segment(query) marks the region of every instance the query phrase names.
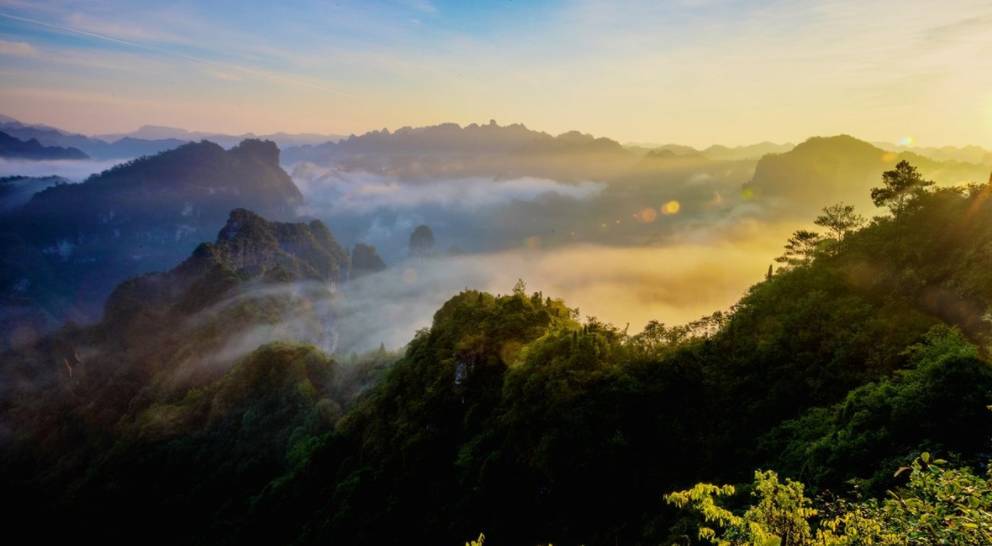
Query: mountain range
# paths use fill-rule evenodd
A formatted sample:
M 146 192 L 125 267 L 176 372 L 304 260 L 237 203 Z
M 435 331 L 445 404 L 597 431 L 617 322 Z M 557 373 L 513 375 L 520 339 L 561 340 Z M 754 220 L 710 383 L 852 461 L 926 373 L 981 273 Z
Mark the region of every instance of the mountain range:
M 86 159 L 90 157 L 80 150 L 72 147 L 46 146 L 40 143 L 37 139 L 33 138 L 22 140 L 0 131 L 0 158 L 35 160 L 73 160 Z
M 154 154 L 177 147 L 188 142 L 208 140 L 226 147 L 232 147 L 244 140 L 267 140 L 275 142 L 282 147 L 320 143 L 339 139 L 338 135 L 276 133 L 265 135 L 229 135 L 221 133 L 198 132 L 168 127 L 144 126 L 130 133 L 90 136 L 71 132 L 42 124 L 26 124 L 8 116 L 0 116 L 0 130 L 17 139 L 26 140 L 35 139 L 43 146 L 75 148 L 94 159 L 128 159 Z M 82 157 L 70 157 L 77 160 Z
M 333 134 L 303 133 L 289 133 L 281 132 L 265 134 L 246 133 L 237 135 L 213 132 L 195 131 L 172 127 L 151 125 L 144 125 L 138 129 L 127 133 L 108 134 L 96 135 L 95 138 L 111 142 L 126 138 L 146 140 L 174 140 L 191 141 L 208 140 L 219 144 L 225 147 L 230 147 L 244 140 L 252 139 L 273 141 L 282 148 L 294 146 L 312 145 L 339 140 L 344 136 Z
M 992 372 L 984 347 L 992 335 L 986 312 L 992 304 L 992 277 L 987 266 L 992 240 L 990 186 L 919 191 L 900 211 L 860 227 L 840 228 L 799 262 L 770 271 L 731 308 L 679 327 L 654 322 L 637 335 L 591 318 L 584 320 L 564 302 L 527 289 L 522 280 L 505 296 L 466 289 L 446 301 L 400 355 L 380 351 L 337 361 L 320 350 L 328 320 L 349 320 L 327 313 L 328 283 L 339 277 L 347 256 L 321 223 L 274 223 L 246 210 L 232 211 L 214 243 L 199 245 L 179 267 L 123 282 L 110 298 L 104 320 L 92 326 L 73 325 L 3 355 L 0 382 L 0 484 L 20 501 L 11 508 L 11 525 L 47 542 L 80 535 L 110 543 L 128 542 L 144 530 L 150 543 L 272 544 L 277 543 L 460 543 L 481 533 L 505 543 L 673 543 L 699 524 L 661 503 L 661 495 L 697 481 L 746 482 L 761 467 L 807 482 L 809 494 L 845 499 L 873 498 L 906 482 L 897 470 L 922 451 L 946 454 L 965 469 L 987 461 Z M 308 344 L 271 341 L 291 334 L 295 317 L 310 325 Z

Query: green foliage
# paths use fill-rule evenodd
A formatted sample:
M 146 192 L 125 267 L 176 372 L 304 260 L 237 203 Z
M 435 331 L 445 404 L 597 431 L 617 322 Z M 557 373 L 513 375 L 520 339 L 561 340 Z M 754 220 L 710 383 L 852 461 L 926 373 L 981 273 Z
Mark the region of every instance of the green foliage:
M 827 229 L 831 235 L 833 239 L 839 241 L 848 233 L 861 228 L 866 224 L 866 219 L 861 215 L 856 213 L 854 205 L 848 205 L 843 203 L 839 203 L 824 208 L 822 212 L 814 221 L 815 224 Z
M 701 482 L 690 489 L 669 494 L 664 498 L 670 504 L 699 513 L 707 523 L 717 527 L 701 526 L 698 530 L 699 538 L 720 545 L 760 546 L 771 545 L 807 546 L 900 545 L 984 545 L 992 543 L 992 479 L 978 477 L 966 468 L 943 468 L 947 461 L 931 460 L 930 453 L 924 452 L 910 465 L 908 482 L 888 493 L 888 498 L 880 503 L 874 499 L 857 502 L 816 502 L 804 496 L 803 484 L 789 480 L 782 483 L 774 472 L 756 472 L 751 492 L 756 502 L 736 513 L 718 504 L 718 497 L 735 494 L 734 486 L 718 486 Z
M 593 319 L 577 320 L 578 311 L 518 284 L 508 296 L 466 290 L 447 301 L 400 355 L 377 352 L 334 362 L 312 348 L 279 344 L 263 347 L 227 371 L 217 369 L 185 382 L 175 375 L 248 324 L 276 324 L 284 313 L 308 313 L 305 298 L 256 297 L 226 305 L 198 328 L 173 335 L 149 334 L 168 317 L 184 317 L 216 288 L 242 283 L 241 272 L 221 265 L 201 283 L 192 275 L 190 308 L 155 305 L 169 294 L 124 290 L 120 303 L 134 314 L 114 327 L 67 333 L 60 344 L 112 346 L 87 380 L 77 380 L 62 407 L 23 400 L 12 406 L 19 436 L 35 448 L 5 459 L 5 477 L 23 474 L 37 480 L 6 478 L 22 492 L 62 499 L 40 514 L 60 514 L 63 505 L 74 509 L 71 528 L 90 529 L 117 512 L 136 529 L 176 521 L 164 540 L 184 535 L 209 543 L 462 543 L 483 528 L 494 543 L 661 543 L 692 523 L 676 507 L 689 508 L 704 520 L 703 539 L 725 544 L 895 544 L 904 539 L 967 544 L 982 537 L 987 484 L 967 469 L 984 461 L 992 377 L 985 353 L 992 302 L 992 189 L 920 191 L 900 213 L 856 230 L 853 208 L 828 207 L 820 224 L 832 232 L 827 244 L 816 234 L 799 244 L 786 266 L 756 285 L 732 308 L 679 327 L 653 322 L 636 335 Z M 948 453 L 955 470 L 921 458 L 907 482 L 893 470 L 921 451 Z M 55 345 L 35 359 L 12 364 L 18 371 L 66 353 Z M 755 476 L 750 488 L 705 485 L 684 489 L 693 483 L 739 483 Z M 664 508 L 659 511 L 657 492 L 677 490 Z M 293 272 L 292 262 L 282 262 L 269 271 Z M 899 497 L 872 499 L 887 488 Z
M 920 446 L 960 453 L 979 453 L 992 429 L 985 407 L 992 402 L 992 366 L 979 359 L 977 348 L 962 337 L 960 331 L 941 326 L 931 329 L 924 342 L 907 348 L 908 368 L 896 374 L 854 389 L 840 402 L 828 408 L 812 408 L 797 419 L 786 421 L 762 438 L 764 452 L 777 454 L 776 468 L 816 485 L 837 487 L 852 477 L 865 478 L 863 486 L 874 493 L 892 485 L 891 475 L 904 453 Z
M 929 187 L 934 185 L 933 181 L 924 179 L 917 169 L 905 160 L 901 160 L 894 169 L 882 173 L 882 186 L 871 189 L 871 199 L 877 207 L 887 206 L 894 215 L 902 212 L 918 197 L 927 191 Z
M 775 259 L 778 262 L 793 267 L 810 264 L 816 255 L 816 251 L 823 241 L 821 235 L 815 232 L 807 230 L 797 230 L 788 240 L 785 246 L 785 251 L 783 255 Z
M 813 544 L 809 519 L 818 513 L 812 506 L 812 501 L 804 496 L 804 485 L 790 480 L 781 483 L 774 472 L 756 471 L 751 495 L 758 500 L 739 516 L 728 510 L 719 506 L 716 499 L 721 496 L 733 495 L 736 489 L 730 485 L 719 486 L 703 483 L 698 484 L 691 489 L 666 495 L 665 501 L 679 508 L 690 507 L 701 514 L 706 522 L 715 524 L 720 528 L 703 527 L 699 528 L 699 538 L 720 545 L 739 544 L 743 545 L 768 546 L 783 544 L 801 546 Z

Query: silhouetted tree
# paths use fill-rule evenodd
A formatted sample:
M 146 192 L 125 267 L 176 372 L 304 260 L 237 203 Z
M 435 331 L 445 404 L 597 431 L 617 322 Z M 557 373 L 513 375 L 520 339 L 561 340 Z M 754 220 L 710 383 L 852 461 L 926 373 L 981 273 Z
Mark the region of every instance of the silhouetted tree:
M 776 259 L 777 262 L 792 266 L 806 265 L 811 263 L 819 246 L 823 240 L 820 234 L 809 230 L 797 230 L 788 240 L 785 246 L 785 253 Z
M 903 159 L 896 165 L 895 169 L 884 172 L 882 176 L 883 186 L 871 189 L 871 197 L 875 205 L 879 207 L 885 206 L 889 208 L 893 214 L 900 214 L 913 199 L 927 190 L 934 182 L 923 178 L 915 167 Z
M 826 228 L 831 235 L 833 239 L 840 240 L 849 232 L 856 230 L 864 226 L 866 220 L 862 215 L 855 213 L 855 209 L 853 205 L 847 205 L 843 203 L 840 203 L 822 208 L 823 213 L 813 221 L 817 225 Z

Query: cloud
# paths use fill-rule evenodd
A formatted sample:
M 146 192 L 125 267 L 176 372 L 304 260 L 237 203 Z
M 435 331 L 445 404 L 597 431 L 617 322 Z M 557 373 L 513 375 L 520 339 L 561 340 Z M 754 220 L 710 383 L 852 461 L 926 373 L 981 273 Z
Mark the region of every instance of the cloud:
M 293 178 L 311 205 L 329 216 L 340 214 L 364 214 L 384 209 L 393 210 L 406 210 L 428 206 L 437 206 L 473 211 L 505 205 L 521 201 L 532 202 L 551 196 L 581 200 L 593 198 L 601 193 L 606 184 L 596 182 L 564 183 L 542 178 L 526 177 L 505 180 L 483 177 L 421 181 L 404 180 L 396 177 L 319 167 L 308 163 L 297 166 L 293 172 Z
M 27 42 L 13 41 L 9 41 L 0 39 L 0 55 L 23 57 L 36 57 L 38 54 L 38 50 L 33 46 Z
M 0 176 L 60 176 L 76 182 L 82 181 L 90 175 L 101 172 L 120 162 L 120 160 L 45 160 L 37 161 L 6 159 L 0 158 Z

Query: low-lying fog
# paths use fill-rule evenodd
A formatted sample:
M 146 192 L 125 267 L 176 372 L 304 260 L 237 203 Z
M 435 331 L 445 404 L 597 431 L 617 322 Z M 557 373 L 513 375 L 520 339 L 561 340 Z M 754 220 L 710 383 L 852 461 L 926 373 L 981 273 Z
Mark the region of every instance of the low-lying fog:
M 383 272 L 351 281 L 341 289 L 334 307 L 337 352 L 373 350 L 383 342 L 388 349 L 403 347 L 418 329 L 429 326 L 435 311 L 449 298 L 465 288 L 508 294 L 518 279 L 524 279 L 529 291 L 539 291 L 579 308 L 581 316 L 592 316 L 637 333 L 650 319 L 678 325 L 733 305 L 752 284 L 762 279 L 796 222 L 775 220 L 756 203 L 740 197 L 740 179 L 695 173 L 638 184 L 592 181 L 564 182 L 540 178 L 448 178 L 424 180 L 300 164 L 289 170 L 308 201 L 302 213 L 325 221 L 343 244 L 365 243 L 375 245 L 390 267 Z M 409 234 L 420 223 L 430 226 L 435 236 L 434 257 L 409 258 Z
M 59 176 L 75 182 L 80 182 L 89 176 L 103 171 L 123 161 L 119 159 L 111 160 L 24 160 L 0 158 L 0 177 L 9 176 L 32 176 L 36 177 Z
M 578 307 L 582 316 L 593 316 L 622 327 L 629 324 L 631 334 L 638 331 L 651 319 L 677 325 L 732 306 L 750 286 L 761 279 L 774 257 L 780 254 L 782 238 L 755 234 L 744 239 L 676 244 L 658 247 L 612 247 L 577 244 L 548 250 L 523 249 L 492 253 L 405 260 L 380 273 L 356 280 L 342 290 L 337 313 L 338 352 L 370 350 L 384 343 L 389 349 L 403 346 L 418 329 L 429 326 L 434 312 L 455 293 L 467 288 L 508 294 L 518 279 L 526 281 L 528 291 L 541 291 L 547 296 L 563 298 L 570 307 Z M 789 229 L 773 229 L 784 236 Z

